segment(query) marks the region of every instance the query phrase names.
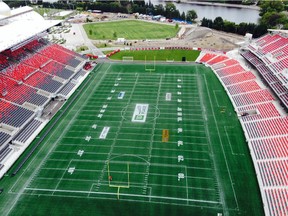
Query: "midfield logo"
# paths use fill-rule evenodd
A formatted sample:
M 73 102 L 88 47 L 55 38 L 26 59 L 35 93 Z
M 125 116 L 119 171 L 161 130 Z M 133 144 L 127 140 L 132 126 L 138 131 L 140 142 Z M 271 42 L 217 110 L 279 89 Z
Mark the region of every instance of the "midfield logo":
M 134 111 L 133 116 L 131 121 L 134 122 L 140 122 L 142 123 L 146 121 L 147 114 L 148 112 L 149 104 L 136 104 Z

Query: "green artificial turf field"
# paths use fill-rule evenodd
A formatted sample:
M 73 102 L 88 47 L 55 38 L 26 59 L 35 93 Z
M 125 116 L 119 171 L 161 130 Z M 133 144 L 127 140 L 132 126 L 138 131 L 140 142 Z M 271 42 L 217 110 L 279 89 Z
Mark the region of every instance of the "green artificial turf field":
M 185 57 L 185 60 L 190 62 L 193 61 L 193 62 L 196 60 L 200 53 L 200 51 L 196 50 L 183 50 L 179 49 L 179 50 L 175 49 L 171 50 L 167 49 L 162 49 L 164 50 L 148 50 L 122 51 L 115 54 L 109 57 L 110 59 L 117 60 L 122 60 L 124 56 L 125 57 L 133 57 L 134 60 L 145 60 L 145 56 L 147 61 L 154 61 L 154 57 L 156 61 L 173 61 L 178 62 L 182 61 L 182 57 Z
M 87 84 L 75 101 L 44 140 L 30 159 L 16 176 L 9 177 L 15 167 L 0 181 L 0 187 L 5 189 L 0 196 L 1 215 L 170 215 L 240 215 L 259 216 L 264 214 L 256 177 L 243 133 L 232 106 L 220 83 L 210 69 L 202 65 L 156 64 L 155 71 L 148 72 L 144 70 L 154 65 L 111 63 L 98 64 L 86 81 Z
M 126 38 L 124 39 L 129 40 L 138 39 L 136 40 L 145 39 L 162 39 L 174 37 L 177 33 L 179 29 L 172 25 L 162 24 L 150 22 L 141 21 L 137 20 L 127 20 L 123 21 L 117 21 L 111 22 L 95 23 L 87 24 L 83 25 L 87 35 L 90 39 L 97 40 L 105 40 L 109 39 Z

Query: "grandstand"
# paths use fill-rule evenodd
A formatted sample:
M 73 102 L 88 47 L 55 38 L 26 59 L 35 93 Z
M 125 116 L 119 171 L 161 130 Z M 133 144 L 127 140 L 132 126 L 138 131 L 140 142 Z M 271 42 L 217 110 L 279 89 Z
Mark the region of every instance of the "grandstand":
M 268 34 L 254 41 L 246 47 L 241 48 L 241 55 L 249 62 L 255 67 L 261 76 L 266 82 L 277 96 L 279 100 L 283 103 L 283 105 L 287 110 L 288 106 L 288 96 L 287 98 L 288 90 L 288 37 L 283 35 L 277 34 L 272 35 Z
M 58 24 L 62 21 L 55 20 L 51 21 L 45 20 L 30 7 L 27 6 L 12 10 L 4 3 L 0 2 L 1 6 L 0 15 L 0 33 L 1 37 L 0 46 L 0 179 L 29 145 L 41 130 L 49 121 L 52 116 L 45 116 L 44 113 L 51 113 L 49 110 L 55 101 L 60 100 L 66 100 L 77 88 L 88 74 L 86 70 L 82 69 L 87 61 L 86 57 L 80 55 L 58 45 L 48 42 L 45 38 L 48 29 Z M 15 34 L 15 29 L 19 30 Z
M 288 39 L 286 36 L 278 34 L 268 34 L 241 48 L 240 53 L 255 69 L 256 73 L 243 68 L 241 64 L 233 59 L 229 59 L 226 55 L 208 52 L 202 52 L 198 59 L 198 61 L 211 67 L 225 89 L 236 111 L 245 134 L 256 171 L 266 215 L 276 215 L 280 216 L 288 214 L 288 162 L 287 158 L 288 138 L 288 119 L 287 115 L 288 95 L 288 71 L 287 66 L 288 62 L 287 49 Z M 282 107 L 278 105 L 278 99 L 281 103 Z M 260 76 L 261 80 L 256 77 Z

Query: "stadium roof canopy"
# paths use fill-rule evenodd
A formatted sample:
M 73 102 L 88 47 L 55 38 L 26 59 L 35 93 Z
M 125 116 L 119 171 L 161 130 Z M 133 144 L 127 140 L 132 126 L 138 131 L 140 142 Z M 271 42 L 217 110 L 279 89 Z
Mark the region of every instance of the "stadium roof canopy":
M 8 25 L 7 25 L 0 27 L 0 52 L 1 52 L 12 47 L 17 44 L 29 39 L 30 38 L 39 34 L 56 25 L 61 21 L 54 20 L 32 21 L 23 20 L 23 21 L 14 22 Z
M 288 30 L 272 29 L 268 29 L 269 32 L 273 32 L 280 33 L 288 34 Z
M 5 3 L 0 0 L 0 52 L 1 52 L 29 39 L 40 34 L 44 32 L 48 29 L 62 22 L 62 20 L 46 20 L 39 14 L 34 11 L 32 7 L 26 6 L 11 10 Z

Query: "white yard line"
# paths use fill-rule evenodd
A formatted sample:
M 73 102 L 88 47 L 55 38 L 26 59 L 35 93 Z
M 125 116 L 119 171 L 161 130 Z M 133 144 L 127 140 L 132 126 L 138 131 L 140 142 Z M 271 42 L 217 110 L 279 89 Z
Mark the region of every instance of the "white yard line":
M 219 204 L 219 202 L 215 201 L 207 200 L 189 199 L 187 201 L 187 198 L 168 197 L 164 196 L 154 196 L 150 195 L 149 198 L 158 199 L 170 200 L 181 201 L 195 202 L 200 203 Z M 117 193 L 106 192 L 84 191 L 66 190 L 56 190 L 56 192 L 72 193 L 76 194 L 78 193 L 87 194 L 91 194 L 108 195 L 117 195 Z M 147 195 L 135 194 L 131 194 L 123 193 L 120 195 L 130 197 L 134 197 L 147 198 Z M 26 190 L 39 191 L 43 191 L 47 192 L 47 191 L 51 192 L 54 190 L 52 189 L 47 189 L 29 188 L 24 189 Z

